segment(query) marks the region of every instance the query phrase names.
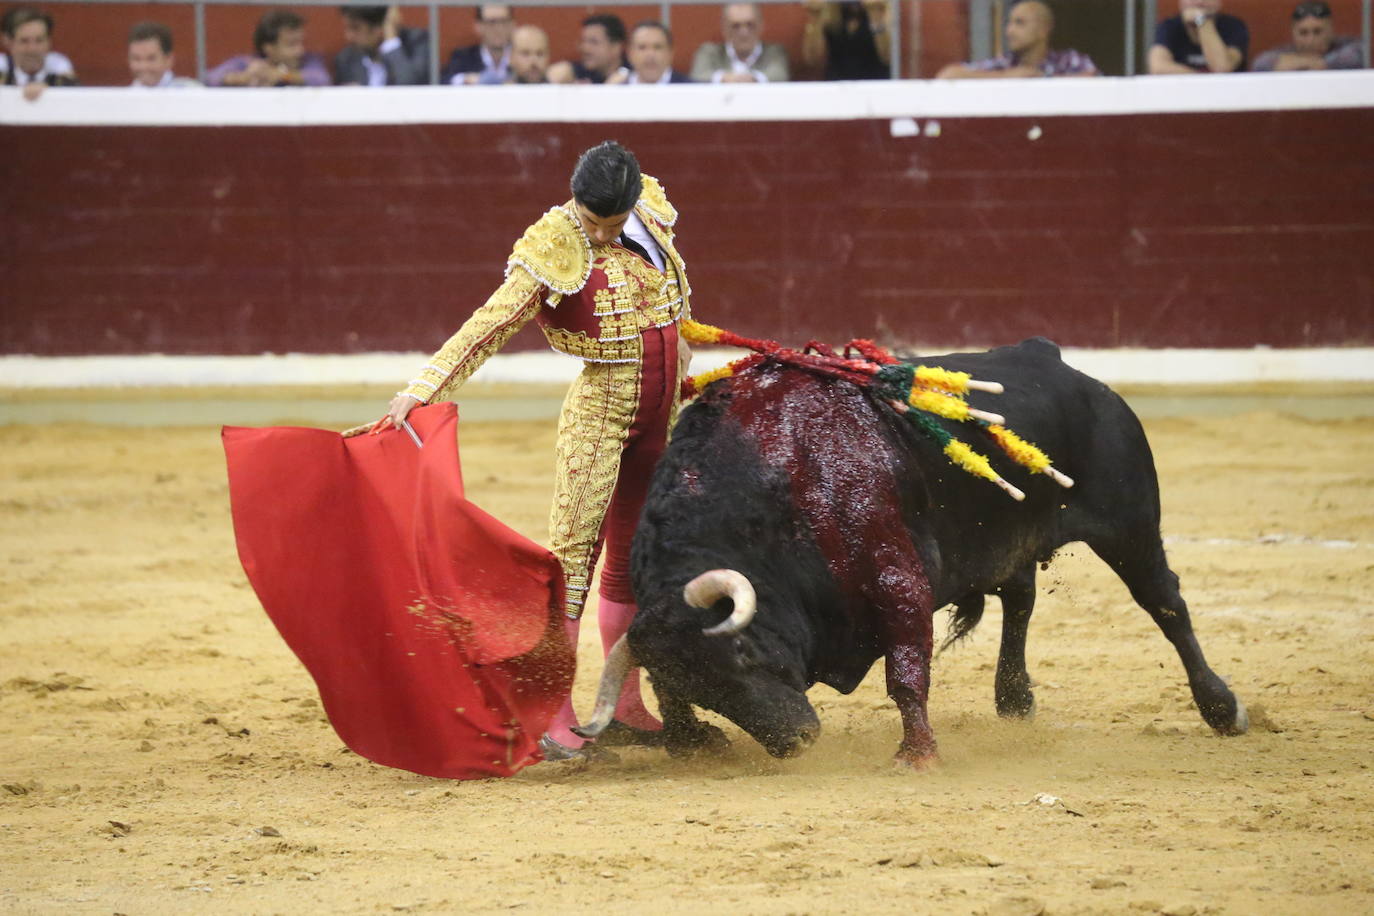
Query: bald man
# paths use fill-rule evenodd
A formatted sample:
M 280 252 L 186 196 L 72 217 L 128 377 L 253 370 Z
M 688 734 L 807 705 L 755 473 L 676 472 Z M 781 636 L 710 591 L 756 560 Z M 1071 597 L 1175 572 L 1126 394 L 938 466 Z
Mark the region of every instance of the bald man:
M 535 25 L 521 25 L 515 29 L 512 37 L 509 82 L 520 84 L 536 84 L 549 82 L 547 74 L 550 54 L 548 37 L 544 30 Z
M 1074 50 L 1055 51 L 1049 46 L 1054 23 L 1051 9 L 1042 0 L 1020 0 L 1009 8 L 1004 34 L 1007 53 L 992 59 L 948 65 L 937 74 L 937 78 L 948 79 L 1048 77 L 1055 76 L 1099 76 L 1100 72 L 1088 56 Z

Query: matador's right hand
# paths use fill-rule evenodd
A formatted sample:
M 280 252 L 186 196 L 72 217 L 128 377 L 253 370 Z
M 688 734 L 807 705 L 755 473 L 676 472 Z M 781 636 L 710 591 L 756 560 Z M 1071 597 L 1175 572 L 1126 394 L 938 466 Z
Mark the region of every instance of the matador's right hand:
M 376 422 L 363 424 L 347 429 L 341 433 L 342 437 L 348 438 L 366 433 L 379 433 L 389 428 L 397 428 L 412 409 L 420 404 L 418 400 L 407 394 L 398 393 L 389 404 L 386 414 Z
M 414 407 L 418 406 L 421 402 L 412 396 L 404 393 L 398 392 L 388 406 L 387 413 L 373 425 L 371 432 L 375 434 L 390 428 L 399 428 L 400 424 Z

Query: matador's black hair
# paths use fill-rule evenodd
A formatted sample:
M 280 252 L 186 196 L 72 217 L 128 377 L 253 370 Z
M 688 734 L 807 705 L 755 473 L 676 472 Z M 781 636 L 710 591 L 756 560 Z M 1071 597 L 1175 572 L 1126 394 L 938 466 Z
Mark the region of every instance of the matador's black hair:
M 572 172 L 571 188 L 574 199 L 598 217 L 607 217 L 622 214 L 632 209 L 640 197 L 642 184 L 640 168 L 634 154 L 615 141 L 606 141 L 583 153 Z

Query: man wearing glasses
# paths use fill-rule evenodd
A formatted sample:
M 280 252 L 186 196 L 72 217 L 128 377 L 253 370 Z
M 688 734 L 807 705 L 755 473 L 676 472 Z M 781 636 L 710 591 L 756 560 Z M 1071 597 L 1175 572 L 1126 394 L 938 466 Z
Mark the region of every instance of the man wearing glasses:
M 1339 37 L 1335 35 L 1331 7 L 1323 0 L 1298 3 L 1292 14 L 1292 43 L 1267 51 L 1256 59 L 1253 69 L 1257 71 L 1284 71 L 1340 69 L 1358 69 L 1364 66 L 1360 39 L 1352 37 Z
M 790 79 L 789 63 L 786 50 L 779 44 L 762 42 L 763 21 L 760 7 L 752 2 L 726 5 L 722 13 L 723 42 L 708 42 L 701 45 L 695 55 L 690 75 L 696 82 L 783 82 Z
M 441 85 L 499 85 L 510 81 L 511 43 L 515 24 L 510 7 L 502 4 L 483 4 L 476 7 L 476 20 L 474 28 L 479 40 L 478 44 L 455 49 L 440 75 Z
M 1179 0 L 1179 14 L 1159 22 L 1148 56 L 1148 67 L 1151 74 L 1227 73 L 1242 71 L 1246 68 L 1249 42 L 1248 28 L 1243 20 L 1220 12 L 1221 0 Z

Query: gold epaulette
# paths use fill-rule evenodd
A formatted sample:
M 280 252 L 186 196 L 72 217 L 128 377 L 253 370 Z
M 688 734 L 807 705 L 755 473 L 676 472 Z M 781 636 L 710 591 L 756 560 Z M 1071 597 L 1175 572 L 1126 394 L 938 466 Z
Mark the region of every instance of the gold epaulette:
M 588 281 L 592 262 L 590 243 L 575 217 L 564 207 L 554 207 L 526 231 L 515 244 L 507 264 L 507 275 L 515 265 L 524 268 L 540 283 L 556 293 L 571 294 L 581 290 Z
M 652 219 L 667 227 L 673 227 L 678 218 L 678 212 L 668 200 L 660 182 L 654 177 L 644 174 L 642 178 L 642 186 L 641 193 L 637 207 L 641 207 Z

